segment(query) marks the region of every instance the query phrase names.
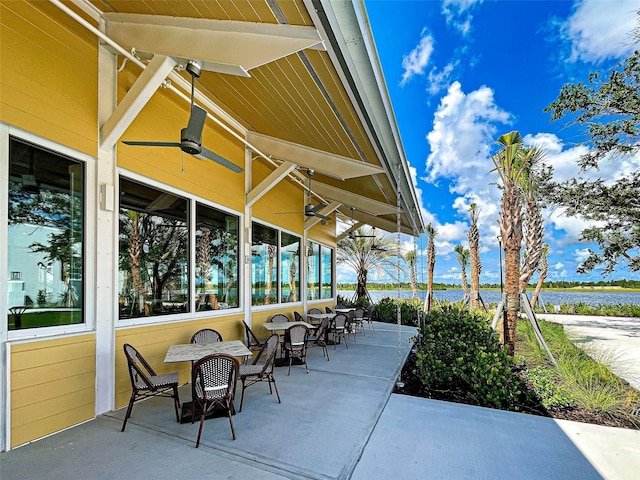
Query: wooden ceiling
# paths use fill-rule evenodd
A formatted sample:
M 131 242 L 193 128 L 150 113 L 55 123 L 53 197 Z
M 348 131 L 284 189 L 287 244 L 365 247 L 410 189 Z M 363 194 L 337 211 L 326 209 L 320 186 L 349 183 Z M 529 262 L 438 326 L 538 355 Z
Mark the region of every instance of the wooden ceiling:
M 144 20 L 143 15 L 160 16 L 152 23 L 167 23 L 173 25 L 177 19 L 196 19 L 241 22 L 249 37 L 262 28 L 283 30 L 284 35 L 319 35 L 320 43 L 248 69 L 248 77 L 233 65 L 237 74 L 221 73 L 203 69 L 197 88 L 244 129 L 243 136 L 264 139 L 269 137 L 314 152 L 326 152 L 333 157 L 342 157 L 374 167 L 361 176 L 341 180 L 342 176 L 331 172 L 327 162 L 317 161 L 315 181 L 333 188 L 328 190 L 338 197 L 341 190 L 351 193 L 350 200 L 336 198 L 324 199 L 344 202 L 343 213 L 351 217 L 350 206 L 359 209 L 354 193 L 385 205 L 396 205 L 395 172 L 391 172 L 381 157 L 379 141 L 372 137 L 371 127 L 367 125 L 353 92 L 341 79 L 341 66 L 336 67 L 329 52 L 336 47 L 327 36 L 326 27 L 320 28 L 314 24 L 307 6 L 321 7 L 321 2 L 313 0 L 212 0 L 156 1 L 92 0 L 91 4 L 101 12 L 109 24 L 106 30 L 116 41 L 120 40 L 124 49 L 138 48 L 145 41 L 138 36 L 137 45 L 126 43 L 138 29 L 130 27 L 126 35 L 124 28 L 117 25 L 115 21 Z M 212 36 L 211 55 L 216 58 L 216 48 L 221 64 L 212 68 L 223 71 L 229 63 L 229 50 L 239 58 L 248 58 L 263 40 L 238 47 L 220 46 Z M 421 220 L 416 221 L 415 212 L 407 212 L 409 201 L 402 209 L 402 228 L 408 234 L 423 229 Z M 370 215 L 375 212 L 381 221 L 375 226 L 386 229 L 396 222 L 396 215 L 388 213 L 389 209 L 372 212 L 370 204 L 366 218 L 373 224 L 377 218 Z M 195 42 L 184 39 L 183 57 L 188 59 Z M 149 30 L 149 39 L 157 38 L 157 30 Z M 274 156 L 273 168 L 283 159 Z M 175 56 L 174 52 L 150 52 Z M 410 179 L 405 175 L 405 181 L 413 191 Z M 186 72 L 181 72 L 185 79 L 190 79 Z M 359 218 L 357 209 L 353 217 Z M 353 42 L 363 41 L 354 37 Z

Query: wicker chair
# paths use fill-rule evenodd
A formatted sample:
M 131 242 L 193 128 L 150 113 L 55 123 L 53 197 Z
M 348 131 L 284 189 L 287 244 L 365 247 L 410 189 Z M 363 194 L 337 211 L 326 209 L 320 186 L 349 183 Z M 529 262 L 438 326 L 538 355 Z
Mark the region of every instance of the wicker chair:
M 333 321 L 330 327 L 329 332 L 330 335 L 333 336 L 334 346 L 334 351 L 337 344 L 341 338 L 344 339 L 346 348 L 348 349 L 347 330 L 348 315 L 339 313 L 334 316 Z
M 234 410 L 233 402 L 239 370 L 239 363 L 237 359 L 227 354 L 214 354 L 206 356 L 195 362 L 192 371 L 192 425 L 195 420 L 195 413 L 197 406 L 200 411 L 200 424 L 196 444 L 196 449 L 199 445 L 203 426 L 206 415 L 212 412 L 215 407 L 220 407 L 226 410 L 231 429 L 233 440 L 237 439 L 232 417 Z
M 131 380 L 132 392 L 121 430 L 124 431 L 128 420 L 131 415 L 133 406 L 136 401 L 153 396 L 161 396 L 173 398 L 176 416 L 176 420 L 180 422 L 179 410 L 180 406 L 178 391 L 179 377 L 179 373 L 175 372 L 159 375 L 157 375 L 153 369 L 134 347 L 129 344 L 124 344 L 124 353 L 127 361 L 130 379 Z
M 323 313 L 321 309 L 317 308 L 310 308 L 308 311 L 308 313 L 313 314 L 321 314 Z
M 323 351 L 323 355 L 329 362 L 330 360 L 327 348 L 327 339 L 331 318 L 324 318 L 321 322 L 316 332 L 315 337 L 310 345 L 317 346 L 321 347 Z
M 252 352 L 257 352 L 261 350 L 266 341 L 258 339 L 247 323 L 243 319 L 244 330 L 245 328 L 246 344 L 247 348 Z
M 294 325 L 286 330 L 284 345 L 284 351 L 289 360 L 289 366 L 288 375 L 290 375 L 291 367 L 293 358 L 298 358 L 304 363 L 307 375 L 309 372 L 306 359 L 308 336 L 309 338 L 309 329 L 304 325 Z
M 219 342 L 224 341 L 222 336 L 217 330 L 207 328 L 196 331 L 191 338 L 190 343 L 207 344 Z
M 274 393 L 271 386 L 273 382 L 279 404 L 281 402 L 274 374 L 274 367 L 275 357 L 279 347 L 279 334 L 272 334 L 264 343 L 257 356 L 250 365 L 240 365 L 239 374 L 242 386 L 241 401 L 239 411 L 242 411 L 244 397 L 244 393 L 246 388 L 259 382 L 267 381 L 269 385 L 270 394 Z
M 327 314 L 331 314 L 334 313 L 332 309 L 331 308 L 327 306 L 326 308 L 325 306 L 325 311 Z
M 290 320 L 288 316 L 284 314 L 275 314 L 270 318 L 270 322 L 289 322 Z
M 301 314 L 296 311 L 294 311 L 294 320 L 296 321 L 300 321 L 304 322 L 305 320 L 305 319 Z
M 365 309 L 360 307 L 355 309 L 352 324 L 354 328 L 354 332 L 357 332 L 358 330 L 362 331 L 363 335 L 365 335 L 364 321 Z
M 370 329 L 374 330 L 375 332 L 375 327 L 373 323 L 373 319 L 375 307 L 375 305 L 370 305 L 366 310 L 363 319 L 363 321 L 368 323 Z

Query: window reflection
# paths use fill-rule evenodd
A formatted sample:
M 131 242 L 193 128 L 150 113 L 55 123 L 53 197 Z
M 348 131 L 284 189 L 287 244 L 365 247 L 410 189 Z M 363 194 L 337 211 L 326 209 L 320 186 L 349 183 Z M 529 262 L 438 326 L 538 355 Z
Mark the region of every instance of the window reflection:
M 281 303 L 294 302 L 300 301 L 300 270 L 299 266 L 300 262 L 300 257 L 299 253 L 300 247 L 300 238 L 282 231 L 281 236 L 281 253 L 280 257 L 281 267 Z
M 322 281 L 321 294 L 321 298 L 325 299 L 333 297 L 333 270 L 332 251 L 330 248 L 322 246 L 321 249 L 321 275 Z
M 278 286 L 277 279 L 277 230 L 255 223 L 252 223 L 252 248 L 251 252 L 252 256 L 251 272 L 252 278 L 252 305 L 265 305 L 277 303 L 278 296 L 276 291 Z
M 84 164 L 14 138 L 10 138 L 9 148 L 8 229 L 8 326 L 9 330 L 83 323 L 84 271 Z
M 196 204 L 196 311 L 213 310 L 236 307 L 239 305 L 238 292 L 238 217 L 220 211 L 208 206 Z
M 120 319 L 188 312 L 189 307 L 188 220 L 188 200 L 125 178 L 120 178 L 120 203 L 119 294 Z
M 320 245 L 314 242 L 309 241 L 307 244 L 307 296 L 308 300 L 314 300 L 320 298 Z

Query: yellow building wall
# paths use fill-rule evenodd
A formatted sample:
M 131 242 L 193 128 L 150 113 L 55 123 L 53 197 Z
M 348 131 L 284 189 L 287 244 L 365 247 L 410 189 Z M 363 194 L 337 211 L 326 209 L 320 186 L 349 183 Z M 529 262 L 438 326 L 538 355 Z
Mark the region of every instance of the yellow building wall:
M 48 2 L 0 2 L 0 121 L 92 156 L 97 155 L 97 53 L 98 43 L 95 37 Z M 17 446 L 95 417 L 95 335 L 89 334 L 58 339 L 40 340 L 11 345 L 10 387 L 11 447 Z
M 97 53 L 98 43 L 95 37 L 48 2 L 1 1 L 0 9 L 0 121 L 12 125 L 93 156 L 97 156 Z
M 158 374 L 179 371 L 181 383 L 186 383 L 190 381 L 190 362 L 174 363 L 164 363 L 164 358 L 170 345 L 189 343 L 191 336 L 198 330 L 204 328 L 211 328 L 220 332 L 224 340 L 239 340 L 244 341 L 244 327 L 242 323 L 243 314 L 236 314 L 227 316 L 214 318 L 205 318 L 191 321 L 170 323 L 120 329 L 116 331 L 115 398 L 115 408 L 120 408 L 127 405 L 131 394 L 131 385 L 123 349 L 125 343 L 130 344 L 136 348 Z
M 11 348 L 11 387 L 10 394 L 11 410 L 11 448 L 15 447 L 93 418 L 95 409 L 95 358 L 96 354 L 95 335 L 89 334 L 50 340 L 44 340 L 15 344 Z

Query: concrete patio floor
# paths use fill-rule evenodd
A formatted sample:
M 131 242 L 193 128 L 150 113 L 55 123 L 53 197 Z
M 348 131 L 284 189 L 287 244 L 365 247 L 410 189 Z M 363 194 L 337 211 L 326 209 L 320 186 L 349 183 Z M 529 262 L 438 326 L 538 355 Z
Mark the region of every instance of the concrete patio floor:
M 227 418 L 206 420 L 200 448 L 194 448 L 198 424 L 176 424 L 170 399 L 155 398 L 136 404 L 125 432 L 120 433 L 124 409 L 102 415 L 94 420 L 0 455 L 0 476 L 3 480 L 40 479 L 184 479 L 376 479 L 380 478 L 413 479 L 592 479 L 631 479 L 640 469 L 640 431 L 597 426 L 392 394 L 400 368 L 408 354 L 414 329 L 403 327 L 399 336 L 397 326 L 375 323 L 376 330 L 357 335 L 357 343 L 329 348 L 330 362 L 323 358 L 320 348 L 310 350 L 308 376 L 302 366 L 294 366 L 289 377 L 285 366 L 275 370 L 282 401 L 280 405 L 264 383 L 247 388 L 243 411 L 233 416 L 238 438 L 233 442 Z M 189 401 L 189 386 L 181 387 L 181 401 Z

